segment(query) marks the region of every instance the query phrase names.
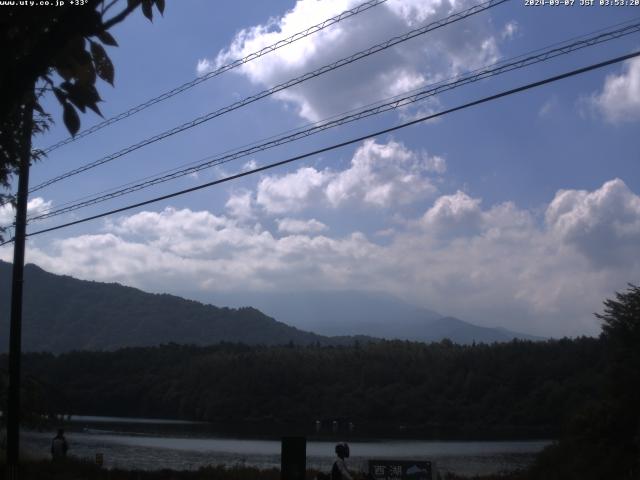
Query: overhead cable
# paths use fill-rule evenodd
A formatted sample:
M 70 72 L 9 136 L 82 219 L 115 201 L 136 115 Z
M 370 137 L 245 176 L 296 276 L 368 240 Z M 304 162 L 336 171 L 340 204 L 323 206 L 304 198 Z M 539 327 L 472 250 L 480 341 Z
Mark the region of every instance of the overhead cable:
M 406 41 L 500 5 L 511 0 L 489 0 L 463 11 L 455 13 L 445 18 L 393 38 L 330 64 L 307 73 L 217 110 L 201 116 L 151 137 L 87 164 L 45 181 L 31 188 L 28 193 L 35 192 L 53 184 L 119 158 L 141 148 L 194 127 L 281 91 L 372 55 Z
M 67 204 L 32 217 L 28 220 L 42 220 L 100 203 L 162 183 L 188 175 L 281 145 L 342 125 L 385 112 L 407 106 L 446 91 L 491 77 L 546 61 L 581 49 L 599 44 L 631 34 L 640 32 L 640 22 L 567 44 L 525 57 L 519 56 L 518 60 L 501 62 L 498 66 L 492 65 L 458 77 L 448 82 L 442 82 L 414 91 L 409 95 L 399 96 L 388 102 L 350 114 L 315 124 L 309 128 L 275 138 L 266 142 L 220 155 L 216 155 L 201 159 L 199 164 L 154 177 L 138 183 L 132 183 L 118 189 L 84 200 Z
M 309 152 L 280 161 L 246 171 L 207 183 L 115 209 L 105 212 L 37 231 L 28 233 L 28 237 L 54 231 L 144 206 L 224 183 L 291 163 L 306 158 L 350 145 L 436 118 L 458 111 L 489 102 L 561 80 L 628 60 L 640 56 L 640 50 L 636 52 L 614 58 L 547 78 L 489 96 L 433 114 L 428 115 L 388 128 Z M 11 239 L 0 244 L 1 246 L 14 241 Z
M 234 69 L 290 44 L 314 34 L 326 28 L 383 3 L 388 0 L 369 0 L 351 9 L 346 10 L 335 16 L 267 46 L 240 59 L 235 60 L 203 75 L 148 100 L 121 113 L 107 119 L 70 137 L 64 139 L 43 149 L 45 155 L 63 146 L 92 134 L 104 128 L 134 115 L 156 104 L 175 96 L 225 72 Z

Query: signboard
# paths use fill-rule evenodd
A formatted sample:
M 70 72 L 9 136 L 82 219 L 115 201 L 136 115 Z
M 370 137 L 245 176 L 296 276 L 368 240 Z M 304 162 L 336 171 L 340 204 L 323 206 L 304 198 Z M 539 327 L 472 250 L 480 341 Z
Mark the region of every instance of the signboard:
M 281 447 L 281 480 L 305 480 L 306 466 L 306 437 L 283 437 Z
M 433 480 L 432 467 L 432 462 L 428 461 L 394 460 L 369 460 L 369 475 L 372 480 Z

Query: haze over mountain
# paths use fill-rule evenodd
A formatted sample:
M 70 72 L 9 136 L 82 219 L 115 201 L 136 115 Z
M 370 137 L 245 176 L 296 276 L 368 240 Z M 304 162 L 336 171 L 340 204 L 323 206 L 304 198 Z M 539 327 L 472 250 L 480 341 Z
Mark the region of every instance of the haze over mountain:
M 359 292 L 313 292 L 297 294 L 265 294 L 218 298 L 217 303 L 236 305 L 240 308 L 217 307 L 167 294 L 154 294 L 118 284 L 87 281 L 49 273 L 30 263 L 25 268 L 23 335 L 23 350 L 30 351 L 110 350 L 130 346 L 149 346 L 172 342 L 184 344 L 209 345 L 223 341 L 270 345 L 292 343 L 299 344 L 349 344 L 357 340 L 366 342 L 376 337 L 405 339 L 430 342 L 448 338 L 457 343 L 509 341 L 514 338 L 532 338 L 505 330 L 480 327 L 424 309 L 414 307 L 390 296 Z M 8 334 L 11 265 L 0 261 L 0 330 Z M 1 342 L 0 351 L 6 351 L 9 342 Z M 277 320 L 255 308 L 252 303 L 274 316 Z
M 304 330 L 327 336 L 344 335 L 368 335 L 379 338 L 409 340 L 431 342 L 448 338 L 457 343 L 485 342 L 485 343 L 509 341 L 515 338 L 531 340 L 542 340 L 542 338 L 511 331 L 500 327 L 494 328 L 483 327 L 452 317 L 443 315 L 431 310 L 412 305 L 386 293 L 355 291 L 314 291 L 289 293 L 250 292 L 219 294 L 198 297 L 203 301 L 236 307 L 246 306 L 250 305 L 287 324 Z

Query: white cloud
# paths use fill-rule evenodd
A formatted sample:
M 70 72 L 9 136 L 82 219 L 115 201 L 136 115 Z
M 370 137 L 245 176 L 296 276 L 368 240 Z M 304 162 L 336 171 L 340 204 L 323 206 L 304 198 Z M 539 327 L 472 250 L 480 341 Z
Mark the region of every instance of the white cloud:
M 625 263 L 638 256 L 640 241 L 640 197 L 631 192 L 622 180 L 615 179 L 604 184 L 600 189 L 590 192 L 579 190 L 569 190 L 559 191 L 546 212 L 546 223 L 561 240 L 574 246 L 598 266 L 606 266 L 614 262 Z
M 508 39 L 512 39 L 518 32 L 520 28 L 518 21 L 513 20 L 506 23 L 502 31 L 501 36 L 503 40 Z
M 445 158 L 438 156 L 426 157 L 425 167 L 427 171 L 434 172 L 440 174 L 445 173 L 447 168 Z
M 330 278 L 338 284 L 349 277 L 352 264 L 361 258 L 369 256 L 368 251 L 377 248 L 361 234 L 354 233 L 339 239 L 333 239 L 323 236 L 290 235 L 278 239 L 259 225 L 240 224 L 227 217 L 214 215 L 209 212 L 167 208 L 160 212 L 142 212 L 107 223 L 105 234 L 76 236 L 46 244 L 52 249 L 49 253 L 32 246 L 29 250 L 29 260 L 51 271 L 105 281 L 119 281 L 156 291 L 174 291 L 188 285 L 193 289 L 206 289 L 215 288 L 221 290 L 267 288 L 286 284 L 290 288 L 304 285 L 311 288 L 318 278 Z M 352 258 L 345 266 L 332 263 L 335 258 Z M 320 222 L 312 221 L 306 225 L 317 231 L 320 227 Z M 7 258 L 8 250 L 2 249 L 2 258 Z M 295 277 L 288 277 L 295 270 Z
M 367 140 L 354 154 L 349 168 L 337 173 L 328 183 L 325 190 L 326 196 L 332 206 L 337 206 L 353 200 L 377 207 L 386 207 L 411 203 L 435 195 L 436 189 L 427 175 L 430 171 L 441 170 L 447 165 L 442 157 L 430 157 L 425 153 L 416 153 L 406 148 L 403 144 L 393 141 L 383 144 L 378 143 L 373 140 Z
M 531 215 L 527 211 L 519 210 L 511 201 L 496 205 L 484 211 L 481 206 L 481 199 L 471 197 L 462 191 L 458 191 L 454 194 L 440 196 L 416 224 L 436 238 L 467 237 L 477 235 L 481 235 L 493 238 L 515 231 L 523 231 L 530 230 L 535 222 Z
M 279 214 L 302 211 L 310 205 L 338 207 L 347 203 L 354 203 L 372 207 L 386 208 L 397 205 L 406 205 L 433 196 L 437 190 L 428 175 L 433 172 L 442 173 L 446 170 L 446 161 L 442 157 L 430 156 L 425 152 L 417 153 L 407 149 L 402 143 L 390 141 L 385 144 L 378 143 L 374 140 L 367 140 L 355 151 L 348 168 L 340 171 L 325 170 L 321 171 L 311 167 L 302 167 L 295 172 L 279 176 L 267 176 L 262 178 L 257 186 L 256 203 L 272 214 Z
M 613 123 L 617 123 L 627 121 L 635 121 L 640 119 L 640 58 L 635 58 L 625 62 L 622 73 L 618 75 L 613 74 L 606 77 L 602 92 L 592 95 L 590 99 L 592 104 L 597 110 L 603 114 L 606 120 Z
M 385 229 L 379 230 L 373 233 L 377 237 L 388 237 L 393 236 L 396 232 L 396 230 L 392 228 L 389 228 Z
M 196 68 L 196 72 L 198 76 L 204 75 L 205 74 L 214 69 L 214 65 L 207 59 L 200 59 L 197 64 Z
M 306 220 L 302 220 L 290 218 L 277 219 L 278 231 L 282 232 L 295 234 L 306 233 L 316 233 L 324 231 L 328 229 L 327 225 L 315 219 Z
M 225 205 L 225 207 L 230 213 L 232 217 L 243 219 L 249 219 L 254 218 L 252 195 L 251 191 L 243 190 L 241 191 L 232 193 Z
M 43 214 L 51 209 L 52 201 L 46 201 L 39 196 L 28 201 L 27 208 L 27 216 L 35 216 Z M 12 204 L 6 204 L 0 207 L 0 225 L 5 226 L 14 224 L 15 219 L 15 210 Z
M 498 47 L 489 16 L 485 14 L 466 18 L 464 28 L 445 27 L 317 78 L 278 93 L 275 97 L 295 106 L 299 115 L 308 120 L 314 121 L 394 95 L 405 89 L 413 88 L 426 81 L 434 81 L 495 61 L 498 57 Z M 245 76 L 254 84 L 267 88 L 296 77 L 432 21 L 438 20 L 475 4 L 470 0 L 403 0 L 393 0 L 354 17 L 348 19 L 244 65 L 233 71 Z M 209 61 L 209 70 L 250 54 L 306 28 L 313 23 L 336 15 L 358 4 L 360 0 L 298 0 L 292 9 L 266 23 L 241 30 L 226 49 L 219 52 L 215 61 Z M 201 60 L 198 65 L 201 70 L 207 68 L 207 61 Z
M 244 164 L 242 168 L 246 171 L 255 169 L 258 165 L 255 159 L 252 159 L 250 160 Z
M 421 221 L 424 228 L 433 232 L 453 233 L 458 234 L 463 231 L 474 233 L 480 226 L 482 222 L 482 211 L 480 207 L 480 199 L 475 199 L 460 191 L 454 194 L 442 196 L 437 199 L 434 204 L 424 215 Z
M 78 236 L 39 244 L 37 237 L 29 244 L 28 259 L 49 270 L 88 279 L 118 281 L 154 291 L 213 291 L 347 289 L 367 289 L 391 293 L 440 311 L 488 326 L 500 325 L 517 330 L 546 335 L 598 333 L 598 323 L 591 313 L 600 310 L 602 300 L 640 277 L 640 258 L 636 253 L 640 235 L 640 197 L 629 190 L 621 180 L 614 180 L 593 191 L 565 190 L 558 192 L 548 206 L 543 224 L 537 221 L 533 215 L 509 202 L 483 207 L 481 200 L 460 192 L 439 197 L 427 211 L 407 226 L 379 231 L 385 237 L 383 246 L 357 230 L 330 238 L 318 220 L 282 218 L 278 222 L 279 231 L 293 234 L 277 237 L 259 223 L 241 222 L 204 211 L 166 209 L 160 212 L 143 212 L 111 221 L 103 234 Z M 10 249 L 0 249 L 2 258 L 9 258 Z
M 257 204 L 263 207 L 268 213 L 277 214 L 299 211 L 307 207 L 313 197 L 318 195 L 321 189 L 333 175 L 327 171 L 319 171 L 312 167 L 299 168 L 295 173 L 291 173 L 280 176 L 266 176 L 259 181 L 257 189 Z

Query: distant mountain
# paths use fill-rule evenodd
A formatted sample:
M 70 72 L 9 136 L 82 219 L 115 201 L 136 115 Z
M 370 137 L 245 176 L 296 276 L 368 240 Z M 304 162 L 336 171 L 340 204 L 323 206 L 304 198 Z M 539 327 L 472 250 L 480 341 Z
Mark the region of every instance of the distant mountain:
M 130 346 L 149 346 L 172 342 L 185 344 L 208 345 L 223 341 L 270 345 L 293 343 L 298 344 L 338 344 L 353 343 L 356 338 L 330 338 L 297 329 L 276 320 L 251 307 L 237 309 L 221 308 L 166 294 L 151 294 L 115 283 L 103 283 L 79 280 L 71 277 L 51 274 L 30 263 L 25 268 L 24 302 L 22 339 L 24 351 L 40 351 L 61 352 L 73 350 L 107 350 Z M 11 264 L 0 261 L 0 351 L 6 351 L 8 346 Z
M 431 310 L 411 305 L 388 294 L 356 291 L 315 291 L 313 292 L 281 293 L 245 292 L 238 294 L 217 294 L 199 299 L 209 302 L 237 307 L 251 305 L 287 324 L 322 335 L 368 335 L 380 338 L 409 340 L 429 342 L 438 341 L 447 338 L 456 343 L 482 342 L 486 343 L 510 341 L 515 338 L 526 340 L 543 340 L 542 338 L 511 331 L 503 328 L 490 328 L 478 326 L 453 317 L 445 316 Z
M 456 343 L 465 344 L 469 344 L 474 342 L 481 343 L 506 342 L 516 339 L 538 341 L 545 340 L 544 338 L 511 331 L 501 327 L 493 328 L 482 327 L 461 320 L 454 317 L 443 317 L 433 321 L 429 325 L 430 336 L 437 338 L 448 338 Z
M 348 291 L 266 294 L 219 295 L 207 301 L 239 308 L 218 307 L 168 294 L 153 294 L 119 284 L 87 281 L 49 273 L 30 263 L 25 268 L 23 327 L 23 350 L 59 352 L 74 350 L 109 350 L 130 346 L 149 346 L 172 342 L 184 344 L 209 345 L 224 341 L 251 344 L 275 345 L 288 343 L 305 344 L 338 345 L 370 341 L 379 338 L 432 342 L 447 338 L 456 343 L 484 342 L 488 343 L 509 341 L 514 338 L 539 339 L 500 328 L 485 328 L 408 304 L 389 295 L 354 291 Z M 8 350 L 8 335 L 11 265 L 0 260 L 0 352 Z

